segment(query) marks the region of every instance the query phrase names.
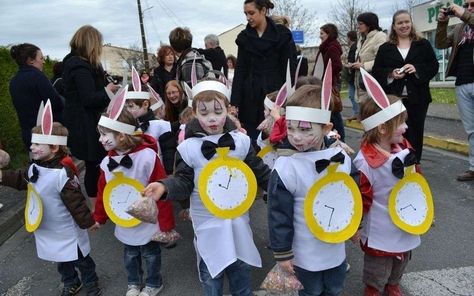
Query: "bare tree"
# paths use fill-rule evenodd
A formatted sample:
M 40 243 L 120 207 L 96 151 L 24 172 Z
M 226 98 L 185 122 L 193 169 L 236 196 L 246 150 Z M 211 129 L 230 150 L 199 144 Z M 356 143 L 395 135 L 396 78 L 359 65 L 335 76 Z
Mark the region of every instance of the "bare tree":
M 403 0 L 395 2 L 394 3 L 392 7 L 392 12 L 394 13 L 399 10 L 408 10 L 410 13 L 413 7 L 414 6 L 420 3 L 420 1 L 418 0 Z
M 305 43 L 308 43 L 308 41 L 314 41 L 315 39 L 317 27 L 316 22 L 317 18 L 316 13 L 306 8 L 301 4 L 299 0 L 274 0 L 275 6 L 272 12 L 274 16 L 275 15 L 285 16 L 289 18 L 290 22 L 290 30 L 299 30 L 304 31 L 305 37 Z
M 348 31 L 357 30 L 357 16 L 362 13 L 370 10 L 369 1 L 353 0 L 337 0 L 337 2 L 331 6 L 331 11 L 330 16 L 338 28 L 340 36 L 345 37 Z M 341 40 L 345 40 L 345 38 L 341 38 Z
M 123 61 L 123 65 L 127 65 L 129 71 L 130 70 L 133 65 L 136 69 L 143 69 L 145 68 L 145 64 L 143 56 L 143 52 L 141 48 L 136 44 L 131 44 L 128 49 L 124 51 L 122 50 L 118 50 L 116 51 L 117 53 Z M 149 60 L 151 66 L 156 65 L 156 59 L 153 55 L 153 59 Z

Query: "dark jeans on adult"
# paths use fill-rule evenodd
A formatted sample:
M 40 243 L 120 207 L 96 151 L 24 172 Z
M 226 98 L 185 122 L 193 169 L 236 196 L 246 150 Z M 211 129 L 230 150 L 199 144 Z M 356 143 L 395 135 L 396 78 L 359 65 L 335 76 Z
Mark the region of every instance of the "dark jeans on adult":
M 84 161 L 85 165 L 84 186 L 86 190 L 88 196 L 91 197 L 95 198 L 97 195 L 97 184 L 99 179 L 100 173 L 100 168 L 99 166 L 101 162 L 101 160 L 97 161 Z
M 343 143 L 345 140 L 345 135 L 344 124 L 341 112 L 332 112 L 330 121 L 333 123 L 334 127 L 334 129 L 336 129 L 341 138 L 340 139 Z
M 229 288 L 232 296 L 249 296 L 253 295 L 250 288 L 251 286 L 251 281 L 250 266 L 246 263 L 240 260 L 237 261 L 226 267 L 224 271 L 220 273 L 214 278 L 212 278 L 204 261 L 201 259 L 199 266 L 200 279 L 203 290 L 203 295 L 208 296 L 223 296 L 224 277 L 224 273 L 226 274 L 229 280 Z
M 251 138 L 252 141 L 256 141 L 257 138 L 260 132 L 261 131 L 257 130 L 258 124 L 247 122 L 241 122 L 243 128 L 247 131 L 247 135 Z
M 353 111 L 352 115 L 354 116 L 358 116 L 359 112 L 359 104 L 356 100 L 355 95 L 356 88 L 355 87 L 354 81 L 348 83 L 348 92 L 349 98 L 351 102 L 352 106 L 352 111 Z
M 404 136 L 410 143 L 415 151 L 415 155 L 419 163 L 421 160 L 423 147 L 424 127 L 426 117 L 429 103 L 422 103 L 414 102 L 409 98 L 405 98 L 402 100 L 407 112 L 408 118 L 406 123 L 407 123 L 408 128 L 405 133 Z
M 95 263 L 92 258 L 88 255 L 84 257 L 82 253 L 78 247 L 78 259 L 73 261 L 67 262 L 58 262 L 57 267 L 58 272 L 61 274 L 61 281 L 63 282 L 66 289 L 81 283 L 76 268 L 80 270 L 82 282 L 86 287 L 91 286 L 97 285 L 98 281 L 98 277 L 95 271 L 96 267 Z
M 309 271 L 299 267 L 295 266 L 294 267 L 298 280 L 300 281 L 304 288 L 303 290 L 299 291 L 299 296 L 336 296 L 342 293 L 345 280 L 346 276 L 346 268 L 347 264 L 345 260 L 339 266 L 329 269 L 315 272 Z
M 161 254 L 160 243 L 151 240 L 149 243 L 141 246 L 133 246 L 124 244 L 124 262 L 127 274 L 128 285 L 132 285 L 141 286 L 143 277 L 142 258 L 144 259 L 146 268 L 146 276 L 145 285 L 151 287 L 156 288 L 161 287 L 162 283 L 161 271 Z

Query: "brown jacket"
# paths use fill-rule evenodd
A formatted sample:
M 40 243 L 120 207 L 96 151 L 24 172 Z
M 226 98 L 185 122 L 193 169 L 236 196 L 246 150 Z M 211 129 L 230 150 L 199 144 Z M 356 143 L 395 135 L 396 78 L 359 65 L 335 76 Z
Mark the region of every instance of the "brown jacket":
M 74 173 L 75 169 L 70 158 L 55 157 L 51 160 L 38 163 L 36 165 L 49 168 L 66 169 L 69 179 L 60 193 L 60 198 L 72 216 L 77 225 L 81 228 L 84 229 L 88 228 L 95 224 L 95 222 L 87 205 L 86 200 L 82 192 L 78 181 Z M 12 187 L 21 190 L 25 190 L 29 181 L 27 174 L 29 167 L 25 169 L 13 170 L 2 170 L 2 176 L 1 185 Z M 41 176 L 39 176 L 37 182 L 41 182 Z
M 444 49 L 452 47 L 452 50 L 449 58 L 448 65 L 446 71 L 446 76 L 454 76 L 454 73 L 452 73 L 452 66 L 456 56 L 458 52 L 459 43 L 461 40 L 464 26 L 469 25 L 474 26 L 474 15 L 466 10 L 460 19 L 461 19 L 463 23 L 456 25 L 452 33 L 448 35 L 447 31 L 449 19 L 446 21 L 438 21 L 435 39 L 435 44 L 436 48 L 440 49 Z M 474 61 L 474 53 L 473 55 L 473 63 Z

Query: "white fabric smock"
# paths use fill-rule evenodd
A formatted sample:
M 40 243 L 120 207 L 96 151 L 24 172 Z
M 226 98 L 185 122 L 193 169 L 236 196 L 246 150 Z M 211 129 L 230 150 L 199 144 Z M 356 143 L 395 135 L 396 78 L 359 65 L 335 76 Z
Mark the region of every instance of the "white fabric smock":
M 210 273 L 213 278 L 238 259 L 245 262 L 250 265 L 258 267 L 262 267 L 261 258 L 253 240 L 253 236 L 249 221 L 249 216 L 248 212 L 237 218 L 233 219 L 222 219 L 215 216 L 209 212 L 202 202 L 199 196 L 198 180 L 202 170 L 209 161 L 202 155 L 201 148 L 203 142 L 207 140 L 216 143 L 223 134 L 212 135 L 201 138 L 189 138 L 179 145 L 177 149 L 185 163 L 194 170 L 194 188 L 190 198 L 190 212 L 193 224 L 195 235 L 195 245 L 198 258 L 198 265 L 200 259 L 204 260 Z M 228 156 L 244 160 L 246 157 L 250 147 L 250 138 L 240 132 L 234 131 L 229 133 L 235 141 L 235 150 L 230 150 Z M 211 160 L 217 157 L 217 152 L 216 154 Z
M 81 229 L 75 222 L 72 216 L 62 201 L 60 194 L 63 188 L 69 179 L 65 168 L 47 168 L 32 164 L 28 171 L 28 177 L 31 178 L 33 174 L 33 166 L 37 167 L 39 174 L 38 182 L 32 184 L 42 200 L 43 208 L 43 216 L 40 225 L 34 234 L 38 256 L 40 259 L 57 262 L 70 262 L 78 259 L 78 246 L 83 256 L 87 256 L 90 252 L 90 244 L 87 229 Z M 78 182 L 76 176 L 74 181 Z
M 157 120 L 153 120 L 149 121 L 149 126 L 145 134 L 152 136 L 157 142 L 157 143 L 159 150 L 159 156 L 162 163 L 163 165 L 162 147 L 160 146 L 159 139 L 162 135 L 168 132 L 171 132 L 171 126 L 170 122 L 164 120 L 160 120 L 156 119 Z
M 103 159 L 100 166 L 104 173 L 106 182 L 111 181 L 114 177 L 113 173 L 119 172 L 123 172 L 125 176 L 137 180 L 145 186 L 149 184 L 149 179 L 154 169 L 156 158 L 158 157 L 154 150 L 147 148 L 128 154 L 131 159 L 132 159 L 133 163 L 132 167 L 128 169 L 120 165 L 111 172 L 109 170 L 107 166 L 109 162 L 109 158 L 108 156 Z M 134 227 L 127 228 L 117 225 L 115 227 L 115 231 L 114 233 L 118 240 L 125 244 L 133 246 L 141 246 L 146 244 L 151 241 L 151 236 L 159 230 L 158 224 L 142 222 Z M 111 157 L 120 164 L 120 161 L 125 155 L 119 155 Z
M 294 198 L 294 216 L 293 220 L 294 230 L 294 234 L 292 246 L 294 257 L 294 265 L 309 271 L 315 272 L 325 270 L 339 266 L 346 259 L 345 248 L 345 243 L 339 243 L 335 244 L 323 242 L 315 237 L 307 225 L 304 215 L 304 204 L 306 195 L 313 184 L 323 177 L 327 175 L 327 169 L 318 174 L 315 168 L 315 161 L 322 159 L 329 159 L 340 152 L 344 154 L 345 158 L 344 163 L 338 166 L 337 171 L 349 174 L 351 169 L 351 159 L 341 148 L 336 147 L 323 150 L 307 152 L 302 152 L 296 153 L 290 156 L 282 156 L 277 159 L 274 168 L 288 191 Z
M 420 245 L 421 241 L 419 236 L 410 234 L 398 228 L 391 220 L 388 210 L 388 201 L 391 191 L 395 184 L 401 180 L 394 176 L 391 169 L 393 160 L 397 157 L 403 162 L 405 158 L 409 153 L 410 149 L 405 149 L 395 154 L 391 154 L 389 158 L 384 164 L 377 168 L 371 168 L 363 156 L 362 152 L 359 152 L 354 161 L 355 166 L 367 177 L 372 187 L 373 193 L 373 201 L 369 211 L 365 216 L 364 226 L 361 232 L 361 239 L 364 244 L 367 242 L 368 247 L 387 252 L 399 253 L 409 251 Z

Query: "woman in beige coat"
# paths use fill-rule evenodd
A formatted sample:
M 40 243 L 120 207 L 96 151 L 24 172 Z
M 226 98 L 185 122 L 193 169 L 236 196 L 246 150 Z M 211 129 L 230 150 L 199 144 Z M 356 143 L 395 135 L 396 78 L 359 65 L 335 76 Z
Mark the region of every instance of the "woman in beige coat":
M 363 84 L 360 74 L 360 68 L 362 68 L 368 72 L 371 72 L 375 59 L 377 53 L 380 46 L 387 41 L 387 36 L 379 26 L 378 18 L 376 14 L 369 12 L 361 13 L 357 18 L 358 24 L 358 29 L 361 36 L 358 41 L 356 55 L 356 62 L 352 63 L 351 67 L 356 70 L 355 77 L 355 82 L 357 97 L 359 103 L 368 98 L 368 95 Z

